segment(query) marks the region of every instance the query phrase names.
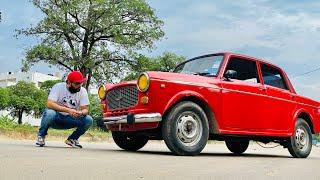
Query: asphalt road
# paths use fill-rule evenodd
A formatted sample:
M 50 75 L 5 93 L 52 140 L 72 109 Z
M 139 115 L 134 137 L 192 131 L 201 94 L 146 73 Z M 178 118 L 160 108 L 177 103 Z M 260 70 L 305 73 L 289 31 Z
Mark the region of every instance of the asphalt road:
M 245 154 L 241 156 L 235 156 L 230 153 L 223 143 L 208 144 L 202 153 L 198 156 L 190 157 L 172 156 L 162 141 L 150 142 L 142 149 L 137 152 L 128 152 L 120 150 L 114 143 L 83 143 L 84 149 L 76 149 L 67 147 L 61 142 L 47 142 L 47 147 L 42 148 L 34 146 L 34 141 L 24 141 L 0 140 L 0 180 L 29 179 L 52 179 L 56 180 L 69 179 L 144 179 L 230 179 L 303 179 L 307 180 L 312 179 L 320 180 L 320 148 L 313 147 L 311 155 L 306 159 L 296 159 L 292 158 L 287 150 L 280 147 L 269 149 L 265 149 L 252 142 Z

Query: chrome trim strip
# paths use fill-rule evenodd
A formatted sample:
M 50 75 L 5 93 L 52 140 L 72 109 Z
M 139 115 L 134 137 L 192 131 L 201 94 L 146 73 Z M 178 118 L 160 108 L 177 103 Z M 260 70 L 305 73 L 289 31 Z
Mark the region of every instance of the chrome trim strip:
M 216 89 L 220 90 L 221 88 L 214 84 L 204 83 L 200 83 L 190 82 L 179 80 L 166 80 L 153 78 L 150 80 L 154 80 L 162 82 L 171 83 L 181 84 L 185 85 L 189 85 L 201 87 L 204 87 L 212 89 Z
M 135 121 L 135 123 L 155 122 L 158 122 L 162 120 L 162 117 L 160 113 L 148 113 L 144 114 L 136 114 L 134 115 Z M 114 124 L 127 123 L 127 115 L 123 115 L 121 116 L 107 117 L 103 118 L 104 123 L 105 125 L 110 124 Z

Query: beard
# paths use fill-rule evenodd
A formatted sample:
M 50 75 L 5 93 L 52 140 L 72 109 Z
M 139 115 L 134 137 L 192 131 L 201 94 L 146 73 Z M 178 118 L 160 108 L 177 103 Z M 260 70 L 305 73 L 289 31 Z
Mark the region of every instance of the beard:
M 75 89 L 77 88 L 72 87 L 71 85 L 68 89 L 70 93 L 74 94 L 75 93 L 79 92 L 81 88 L 82 87 Z

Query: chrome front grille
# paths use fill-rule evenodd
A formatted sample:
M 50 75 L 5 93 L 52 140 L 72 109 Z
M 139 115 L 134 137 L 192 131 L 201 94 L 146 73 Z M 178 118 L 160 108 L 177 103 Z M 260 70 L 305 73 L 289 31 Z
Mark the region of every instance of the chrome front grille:
M 138 101 L 138 90 L 136 86 L 124 86 L 112 90 L 108 92 L 107 93 L 107 103 L 109 110 L 122 109 L 131 107 L 136 105 Z

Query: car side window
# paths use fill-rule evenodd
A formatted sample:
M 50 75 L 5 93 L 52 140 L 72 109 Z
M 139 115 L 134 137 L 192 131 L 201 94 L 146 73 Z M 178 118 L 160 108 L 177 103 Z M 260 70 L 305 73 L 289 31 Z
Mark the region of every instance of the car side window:
M 265 64 L 261 64 L 261 69 L 264 82 L 264 84 L 279 88 L 283 89 L 288 90 L 288 88 L 282 75 L 280 71 L 281 70 L 279 70 L 275 68 Z
M 256 63 L 255 61 L 248 60 L 237 58 L 231 58 L 227 66 L 225 73 L 229 70 L 235 71 L 235 77 L 232 78 L 234 79 L 241 80 L 246 82 L 253 83 L 260 83 L 257 72 L 257 68 Z M 225 78 L 225 75 L 224 76 Z

